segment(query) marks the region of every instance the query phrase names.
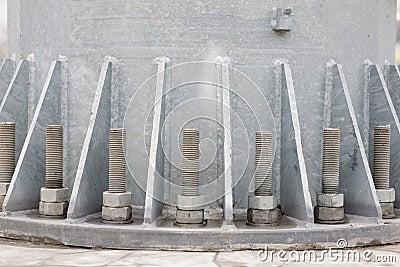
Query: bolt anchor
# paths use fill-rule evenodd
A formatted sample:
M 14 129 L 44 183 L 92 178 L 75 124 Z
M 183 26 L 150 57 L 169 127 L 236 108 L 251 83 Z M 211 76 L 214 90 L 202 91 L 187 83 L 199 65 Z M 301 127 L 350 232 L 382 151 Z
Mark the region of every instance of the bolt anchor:
M 273 163 L 272 155 L 273 150 L 272 146 L 273 142 L 273 137 L 272 132 L 266 131 L 257 131 L 256 134 L 255 157 L 255 190 L 254 195 L 249 195 L 248 201 L 247 220 L 247 225 L 254 226 L 259 226 L 266 225 L 277 226 L 281 214 L 279 208 L 277 208 L 277 202 L 273 192 L 272 183 L 273 185 L 272 172 L 272 161 Z
M 382 213 L 382 218 L 387 219 L 395 218 L 396 216 L 394 212 L 395 190 L 389 186 L 390 176 L 390 125 L 384 126 L 374 126 L 374 136 L 373 175 L 373 179 L 379 203 L 381 207 Z
M 340 147 L 340 129 L 334 128 L 324 128 L 323 131 L 322 160 L 322 192 L 317 194 L 317 205 L 314 210 L 315 214 L 315 222 L 325 224 L 340 224 L 345 222 L 344 213 L 344 195 L 339 192 L 339 181 Z
M 45 187 L 42 187 L 40 192 L 39 213 L 41 216 L 60 217 L 65 217 L 68 206 L 68 189 L 63 187 L 63 126 L 59 125 L 48 125 L 46 129 L 46 158 Z
M 122 128 L 118 128 L 114 129 L 110 129 L 109 136 L 109 190 L 104 192 L 103 193 L 102 222 L 112 224 L 126 224 L 132 222 L 132 193 L 126 191 L 126 167 L 125 154 L 126 130 Z
M 203 226 L 207 223 L 204 219 L 204 196 L 199 194 L 199 158 L 200 154 L 199 147 L 199 130 L 195 129 L 183 129 L 182 147 L 183 153 L 182 173 L 183 179 L 182 190 L 182 194 L 178 195 L 175 226 Z
M 0 125 L 0 210 L 3 203 L 15 169 L 15 122 L 2 122 Z

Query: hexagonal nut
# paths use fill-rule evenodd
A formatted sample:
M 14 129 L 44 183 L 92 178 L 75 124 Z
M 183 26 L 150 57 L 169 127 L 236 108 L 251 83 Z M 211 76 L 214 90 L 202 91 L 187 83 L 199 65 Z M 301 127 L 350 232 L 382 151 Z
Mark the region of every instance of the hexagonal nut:
M 132 202 L 132 195 L 130 192 L 120 193 L 111 193 L 107 191 L 103 192 L 103 204 L 104 206 L 117 208 L 118 207 L 126 207 L 131 206 Z
M 392 202 L 382 202 L 380 203 L 382 214 L 382 218 L 385 219 L 389 219 L 396 218 L 396 216 L 394 212 L 394 203 Z
M 5 196 L 8 190 L 10 183 L 0 183 L 0 195 L 4 195 Z
M 275 209 L 277 206 L 277 204 L 275 196 L 253 196 L 253 195 L 248 197 L 248 208 L 250 209 L 269 210 Z
M 103 206 L 102 209 L 102 219 L 108 221 L 128 221 L 132 219 L 132 208 L 131 206 L 127 207 L 111 207 Z
M 4 195 L 0 195 L 0 210 L 2 210 L 2 207 L 6 196 Z
M 178 195 L 177 200 L 177 205 L 178 209 L 183 210 L 200 210 L 204 209 L 204 207 L 205 201 L 204 196 L 186 196 Z
M 386 202 L 384 203 L 393 202 L 395 201 L 395 192 L 394 188 L 390 188 L 389 190 L 377 189 L 376 190 L 377 195 L 378 197 L 378 201 L 381 202 Z
M 321 207 L 343 207 L 344 205 L 344 195 L 342 194 L 330 194 L 318 193 L 317 196 L 317 205 Z
M 51 203 L 42 201 L 40 201 L 39 206 L 39 214 L 47 216 L 62 216 L 66 214 L 68 206 L 68 202 L 55 202 Z
M 204 220 L 204 211 L 202 210 L 183 210 L 177 209 L 176 212 L 176 223 L 185 224 L 202 224 Z
M 337 221 L 343 221 L 344 219 L 344 207 L 322 207 L 316 206 L 315 209 L 315 215 L 316 221 L 324 221 L 328 222 Z
M 48 188 L 42 187 L 40 193 L 40 197 L 41 201 L 46 202 L 64 202 L 68 200 L 68 189 L 66 188 L 58 188 L 56 189 L 52 188 Z
M 265 210 L 253 209 L 249 208 L 247 211 L 247 221 L 252 224 L 272 224 L 276 225 L 277 224 L 281 214 L 280 210 L 277 208 L 270 210 Z

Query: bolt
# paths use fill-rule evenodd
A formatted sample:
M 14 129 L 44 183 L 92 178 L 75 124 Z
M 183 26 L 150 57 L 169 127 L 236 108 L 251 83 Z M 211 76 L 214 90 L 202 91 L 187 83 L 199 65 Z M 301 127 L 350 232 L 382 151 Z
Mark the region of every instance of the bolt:
M 199 130 L 195 129 L 184 129 L 183 132 L 183 142 L 182 140 L 183 158 L 182 172 L 183 178 L 183 187 L 182 196 L 195 196 L 199 195 L 199 134 Z
M 283 10 L 283 15 L 291 15 L 292 13 L 292 8 L 288 7 L 289 8 L 285 8 L 284 12 Z
M 63 126 L 59 125 L 49 125 L 46 129 L 46 183 L 45 188 L 51 188 L 56 189 L 63 188 Z
M 126 130 L 122 128 L 115 129 L 110 129 L 109 140 L 109 193 L 126 193 L 126 173 L 125 150 L 125 146 Z
M 375 126 L 374 131 L 374 155 L 373 174 L 373 178 L 376 189 L 389 190 L 389 185 L 390 163 L 390 124 L 385 126 Z
M 323 144 L 322 175 L 322 193 L 327 194 L 339 194 L 339 169 L 340 147 L 340 130 L 335 128 L 324 128 L 323 133 Z
M 256 131 L 256 140 L 255 163 L 255 196 L 273 196 L 272 187 L 272 132 L 266 131 Z
M 0 183 L 10 183 L 12 178 L 15 167 L 15 122 L 2 122 L 0 125 Z

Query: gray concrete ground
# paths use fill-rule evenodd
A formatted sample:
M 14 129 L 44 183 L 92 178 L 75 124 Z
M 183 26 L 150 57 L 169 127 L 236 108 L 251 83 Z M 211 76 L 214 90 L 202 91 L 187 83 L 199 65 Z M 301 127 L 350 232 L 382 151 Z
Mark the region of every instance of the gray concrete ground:
M 295 259 L 299 252 L 287 252 L 285 255 L 281 254 L 282 258 L 287 258 L 289 262 L 282 261 L 275 257 L 272 263 L 269 258 L 265 263 L 259 259 L 257 251 L 216 252 L 186 252 L 164 251 L 144 251 L 122 250 L 94 249 L 78 248 L 58 246 L 37 243 L 0 239 L 0 266 L 210 266 L 309 266 L 311 262 L 294 262 L 289 259 Z M 316 263 L 322 266 L 361 266 L 365 265 L 376 266 L 400 266 L 400 244 L 375 247 L 371 247 L 356 250 L 362 255 L 371 255 L 370 259 L 377 262 L 368 262 L 362 258 L 359 263 L 357 257 L 353 255 L 350 260 L 337 261 L 333 258 L 327 257 L 324 262 Z M 321 256 L 320 250 L 317 257 Z M 368 254 L 362 254 L 367 250 Z

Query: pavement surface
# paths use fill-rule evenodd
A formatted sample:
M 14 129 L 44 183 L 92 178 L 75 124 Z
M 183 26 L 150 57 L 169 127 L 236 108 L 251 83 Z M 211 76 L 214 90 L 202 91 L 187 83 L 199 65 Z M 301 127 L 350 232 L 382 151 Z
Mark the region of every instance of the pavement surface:
M 338 250 L 334 247 L 332 251 L 315 251 L 316 255 L 310 254 L 315 252 L 306 251 L 290 251 L 282 252 L 269 250 L 267 259 L 264 251 L 206 252 L 192 252 L 125 250 L 93 249 L 70 247 L 4 239 L 0 239 L 0 266 L 205 266 L 209 267 L 214 266 L 308 266 L 316 264 L 320 266 L 400 266 L 400 244 L 344 250 Z M 309 259 L 308 255 L 315 256 Z

